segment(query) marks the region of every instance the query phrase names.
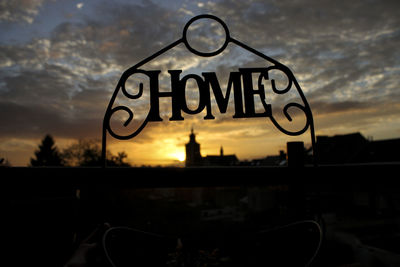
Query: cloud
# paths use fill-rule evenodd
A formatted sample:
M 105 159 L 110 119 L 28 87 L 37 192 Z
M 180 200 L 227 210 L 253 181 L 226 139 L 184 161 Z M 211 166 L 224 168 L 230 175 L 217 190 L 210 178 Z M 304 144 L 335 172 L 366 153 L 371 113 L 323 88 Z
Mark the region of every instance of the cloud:
M 110 82 L 105 78 L 97 80 L 89 77 L 82 77 L 71 71 L 63 67 L 49 64 L 44 64 L 42 69 L 38 70 L 32 70 L 24 69 L 13 75 L 3 78 L 3 87 L 0 92 L 1 100 L 1 114 L 9 114 L 9 116 L 1 116 L 0 121 L 2 128 L 0 132 L 0 137 L 20 137 L 25 136 L 33 138 L 49 133 L 59 136 L 69 138 L 76 138 L 86 136 L 91 138 L 100 136 L 102 116 L 110 94 L 108 88 L 103 88 Z
M 142 5 L 132 4 L 99 5 L 96 9 L 96 14 L 100 19 L 91 18 L 78 25 L 68 25 L 70 28 L 65 27 L 58 30 L 54 37 L 58 41 L 70 40 L 75 36 L 85 40 L 93 49 L 82 51 L 84 55 L 100 58 L 107 54 L 105 60 L 111 60 L 123 66 L 128 67 L 151 54 L 156 52 L 165 45 L 176 40 L 180 33 L 176 33 L 176 27 L 180 24 L 170 11 L 156 5 L 150 1 L 146 1 Z M 98 55 L 95 51 L 99 51 Z
M 168 11 L 149 2 L 142 5 L 130 4 L 117 4 L 110 6 L 98 5 L 94 11 L 101 19 L 85 17 L 81 22 L 64 22 L 55 27 L 48 38 L 32 39 L 29 43 L 11 44 L 0 44 L 0 91 L 2 114 L 12 114 L 13 119 L 2 115 L 1 122 L 4 128 L 0 132 L 0 137 L 25 136 L 36 138 L 46 132 L 66 138 L 87 137 L 99 137 L 105 109 L 120 76 L 125 69 L 162 48 L 164 43 L 175 41 L 177 38 L 173 36 L 177 32 L 172 30 L 177 22 L 173 16 L 169 16 Z M 154 43 L 155 35 L 159 41 Z
M 3 68 L 11 67 L 15 66 L 19 68 L 40 69 L 49 59 L 51 42 L 47 39 L 36 39 L 27 44 L 16 44 L 10 45 L 0 44 L 0 67 Z
M 325 132 L 329 130 L 350 128 L 350 120 L 355 126 L 351 128 L 373 132 L 373 119 L 393 123 L 393 114 L 398 114 L 400 62 L 400 32 L 399 1 L 330 1 L 326 0 L 296 1 L 244 1 L 222 0 L 183 5 L 181 9 L 174 9 L 144 1 L 138 4 L 103 1 L 93 6 L 88 4 L 84 5 L 86 13 L 52 26 L 49 35 L 43 35 L 24 43 L 0 43 L 0 104 L 1 114 L 10 114 L 0 118 L 1 127 L 0 138 L 25 137 L 37 138 L 48 132 L 64 138 L 99 137 L 104 113 L 112 93 L 123 71 L 182 37 L 182 31 L 188 15 L 193 16 L 198 12 L 214 14 L 224 20 L 230 31 L 231 36 L 288 66 L 293 72 L 313 110 L 317 131 Z M 191 55 L 182 44 L 142 67 L 152 69 L 182 69 L 184 74 L 216 70 L 222 88 L 226 88 L 229 73 L 241 67 L 265 67 L 266 61 L 230 43 L 224 53 L 214 58 L 202 58 Z M 264 134 L 271 134 L 272 128 L 259 128 L 256 121 L 245 122 L 246 129 L 236 129 L 243 122 L 232 121 L 231 114 L 220 115 L 215 112 L 217 118 L 211 126 L 203 122 L 204 113 L 197 116 L 185 115 L 185 122 L 175 122 L 174 127 L 167 127 L 171 103 L 165 100 L 162 105 L 164 123 L 150 123 L 134 142 L 150 143 L 163 136 L 183 135 L 193 124 L 201 123 L 204 134 L 218 133 L 228 140 L 261 140 Z M 32 23 L 46 3 L 42 1 L 3 1 L 0 5 L 0 21 L 8 23 Z M 295 94 L 284 99 L 268 92 L 267 97 L 274 105 L 274 111 L 290 100 L 297 99 Z M 170 90 L 170 82 L 167 76 L 160 81 L 161 90 Z M 197 103 L 196 92 L 188 89 L 188 103 Z M 146 111 L 146 105 L 134 102 L 135 113 Z M 75 8 L 82 9 L 84 4 L 79 2 Z
M 275 58 L 292 69 L 304 91 L 309 102 L 322 101 L 329 103 L 347 102 L 354 99 L 365 104 L 378 98 L 399 97 L 395 90 L 386 88 L 395 88 L 400 83 L 395 81 L 399 74 L 400 56 L 396 48 L 400 45 L 400 20 L 395 11 L 399 8 L 399 3 L 395 1 L 342 1 L 338 2 L 322 1 L 279 1 L 275 2 L 241 1 L 220 1 L 207 4 L 209 11 L 221 16 L 227 23 L 232 36 L 268 55 L 270 50 L 280 51 Z M 387 67 L 392 70 L 386 72 Z M 229 12 L 225 13 L 229 6 Z
M 9 116 L 2 116 L 0 119 L 1 138 L 37 138 L 42 137 L 45 133 L 49 133 L 55 136 L 63 138 L 73 138 L 77 139 L 84 138 L 100 138 L 101 130 L 101 118 L 93 118 L 81 112 L 82 118 L 76 119 L 67 117 L 55 107 L 53 107 L 31 104 L 33 105 L 23 105 L 6 102 L 0 102 L 0 111 L 4 114 L 9 114 Z
M 28 0 L 30 1 L 22 0 L 16 0 L 12 1 L 0 1 L 0 21 L 17 22 L 25 22 L 31 24 L 39 13 L 39 9 L 46 0 Z

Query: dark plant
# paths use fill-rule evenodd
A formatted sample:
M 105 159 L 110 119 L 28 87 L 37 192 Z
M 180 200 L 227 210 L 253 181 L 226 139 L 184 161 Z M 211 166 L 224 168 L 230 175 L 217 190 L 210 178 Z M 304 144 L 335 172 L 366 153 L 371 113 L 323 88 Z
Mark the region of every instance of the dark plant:
M 64 161 L 66 166 L 88 166 L 86 167 L 100 166 L 102 165 L 101 154 L 101 148 L 99 142 L 96 140 L 80 140 L 75 143 L 64 149 L 62 153 L 62 157 Z M 120 152 L 119 151 L 117 155 L 113 155 L 110 151 L 107 151 L 107 166 L 131 166 L 123 160 L 127 159 L 127 154 L 124 152 Z
M 30 162 L 31 166 L 63 166 L 63 161 L 58 149 L 55 145 L 55 142 L 52 136 L 48 134 L 44 138 L 39 146 L 38 150 L 34 151 L 35 157 L 36 158 L 31 158 Z

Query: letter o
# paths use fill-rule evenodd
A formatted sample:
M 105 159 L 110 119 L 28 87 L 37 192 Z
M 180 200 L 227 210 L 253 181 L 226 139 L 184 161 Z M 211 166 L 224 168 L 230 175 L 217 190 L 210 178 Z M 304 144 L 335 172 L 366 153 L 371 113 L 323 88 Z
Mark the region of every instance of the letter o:
M 180 80 L 180 95 L 182 106 L 182 111 L 183 111 L 188 114 L 194 115 L 199 113 L 205 108 L 207 101 L 207 89 L 206 85 L 204 81 L 200 76 L 194 74 L 190 74 L 185 76 Z M 186 102 L 186 84 L 189 79 L 193 79 L 196 81 L 199 91 L 199 96 L 200 94 L 198 107 L 194 110 L 189 109 Z

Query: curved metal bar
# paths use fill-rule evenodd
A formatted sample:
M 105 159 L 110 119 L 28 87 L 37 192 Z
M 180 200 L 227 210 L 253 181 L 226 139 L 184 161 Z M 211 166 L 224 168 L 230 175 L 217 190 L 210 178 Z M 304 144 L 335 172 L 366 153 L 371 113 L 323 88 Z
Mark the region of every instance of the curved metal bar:
M 273 91 L 278 94 L 283 94 L 288 92 L 291 88 L 293 83 L 304 105 L 304 106 L 294 103 L 290 103 L 285 106 L 284 111 L 285 116 L 291 121 L 291 118 L 287 111 L 290 107 L 294 106 L 298 108 L 302 109 L 306 116 L 307 121 L 305 126 L 302 130 L 294 132 L 293 131 L 289 131 L 280 126 L 275 119 L 271 116 L 270 118 L 273 124 L 282 132 L 288 135 L 299 135 L 305 132 L 310 127 L 311 142 L 313 153 L 314 162 L 314 166 L 318 166 L 317 159 L 317 154 L 315 142 L 315 135 L 313 117 L 310 107 L 304 94 L 301 88 L 293 74 L 288 67 L 273 59 L 239 41 L 231 37 L 229 41 L 248 51 L 274 64 L 274 65 L 267 68 L 268 70 L 277 69 L 283 71 L 287 76 L 289 80 L 289 84 L 285 89 L 281 90 L 276 88 L 275 81 L 271 79 L 271 83 Z
M 107 134 L 107 130 L 115 139 L 126 140 L 132 138 L 139 134 L 143 129 L 148 122 L 146 118 L 141 127 L 138 128 L 135 132 L 130 135 L 126 136 L 120 136 L 114 133 L 111 129 L 110 124 L 110 120 L 113 113 L 119 110 L 123 110 L 127 111 L 130 116 L 128 120 L 124 124 L 125 127 L 130 123 L 133 117 L 133 114 L 127 107 L 123 108 L 112 108 L 114 104 L 116 98 L 120 89 L 123 91 L 124 95 L 131 99 L 136 99 L 140 97 L 143 93 L 143 86 L 142 82 L 139 86 L 139 91 L 137 95 L 132 95 L 127 92 L 125 86 L 126 81 L 132 74 L 136 72 L 141 72 L 138 68 L 181 43 L 182 43 L 182 38 L 172 43 L 150 56 L 133 66 L 126 70 L 122 75 L 114 91 L 106 110 L 103 121 L 102 136 L 102 159 L 103 167 L 106 167 L 106 156 Z
M 287 77 L 288 79 L 288 84 L 286 88 L 284 89 L 279 89 L 276 87 L 275 80 L 273 79 L 271 79 L 271 86 L 274 93 L 279 94 L 284 94 L 288 92 L 291 89 L 292 85 L 292 76 L 290 70 L 282 65 L 277 65 L 269 68 L 272 69 L 270 70 L 275 69 L 282 71 Z
M 267 73 L 271 70 L 275 70 L 274 69 L 282 71 L 286 76 L 288 80 L 288 84 L 285 89 L 278 89 L 276 86 L 275 80 L 273 79 L 270 80 L 271 82 L 271 86 L 274 93 L 279 94 L 284 94 L 288 92 L 291 89 L 292 85 L 292 78 L 293 76 L 288 68 L 283 66 L 284 65 L 276 65 L 265 68 L 265 70 L 260 75 L 258 81 L 258 87 L 263 89 L 264 91 L 264 87 L 262 83 L 262 79 L 266 79 L 269 80 L 269 74 Z
M 204 57 L 209 57 L 214 56 L 222 52 L 227 46 L 229 42 L 230 38 L 230 34 L 227 25 L 219 18 L 213 15 L 207 14 L 202 14 L 204 15 L 199 15 L 195 17 L 194 17 L 187 22 L 183 30 L 183 36 L 182 38 L 184 43 L 189 51 L 196 55 Z M 194 22 L 200 19 L 210 19 L 220 23 L 223 28 L 225 32 L 226 37 L 225 41 L 221 47 L 214 51 L 210 52 L 202 52 L 197 50 L 190 45 L 187 39 L 187 31 L 190 25 Z
M 310 124 L 309 121 L 309 117 L 307 114 L 306 108 L 301 105 L 297 103 L 290 103 L 286 104 L 283 110 L 283 112 L 286 118 L 290 121 L 292 121 L 292 119 L 289 113 L 288 114 L 288 109 L 291 107 L 295 107 L 301 109 L 304 113 L 306 116 L 306 122 L 304 128 L 298 131 L 291 131 L 287 130 L 280 125 L 275 119 L 272 115 L 270 118 L 271 122 L 275 125 L 275 127 L 279 129 L 282 132 L 286 134 L 291 136 L 295 136 L 303 134 L 308 128 Z
M 126 79 L 122 84 L 121 90 L 125 96 L 131 99 L 137 99 L 141 97 L 143 93 L 143 83 L 140 83 L 139 86 L 139 90 L 138 94 L 134 95 L 131 94 L 127 92 L 125 85 L 126 83 Z
M 283 89 L 277 88 L 274 78 L 271 81 L 271 86 L 274 93 L 279 94 L 284 94 L 290 91 L 293 85 L 299 94 L 304 105 L 297 103 L 289 103 L 285 105 L 283 112 L 286 118 L 292 122 L 292 118 L 288 112 L 289 108 L 294 107 L 303 111 L 306 117 L 306 123 L 303 129 L 296 131 L 289 131 L 280 125 L 271 114 L 269 117 L 273 124 L 283 133 L 293 136 L 303 134 L 309 127 L 311 135 L 311 141 L 314 158 L 314 165 L 317 165 L 316 159 L 315 138 L 314 125 L 312 113 L 309 105 L 300 87 L 293 74 L 288 67 L 256 50 L 231 37 L 228 29 L 225 23 L 218 18 L 212 15 L 201 15 L 191 19 L 184 27 L 183 37 L 160 50 L 154 54 L 128 69 L 122 75 L 114 91 L 107 108 L 103 121 L 102 150 L 103 167 L 106 163 L 106 144 L 107 130 L 115 139 L 125 140 L 133 138 L 141 132 L 149 120 L 149 114 L 140 126 L 133 133 L 126 135 L 121 135 L 117 134 L 111 129 L 110 122 L 112 115 L 116 112 L 121 110 L 127 112 L 129 116 L 123 125 L 126 127 L 131 123 L 134 117 L 133 113 L 128 107 L 122 106 L 113 107 L 116 98 L 120 89 L 125 96 L 130 99 L 137 99 L 141 97 L 143 93 L 143 83 L 139 83 L 139 90 L 137 94 L 131 94 L 126 90 L 125 83 L 130 76 L 135 73 L 145 73 L 138 68 L 167 51 L 182 43 L 184 43 L 188 50 L 198 56 L 207 57 L 213 56 L 222 52 L 227 46 L 229 41 L 248 51 L 268 61 L 275 65 L 265 68 L 265 72 L 260 76 L 258 81 L 259 89 L 263 91 L 262 78 L 268 79 L 268 71 L 276 69 L 283 72 L 288 79 L 288 85 Z M 187 29 L 192 22 L 202 18 L 212 19 L 220 23 L 224 28 L 226 35 L 226 39 L 221 48 L 213 52 L 207 53 L 200 52 L 192 48 L 188 42 L 186 36 Z M 266 109 L 271 107 L 269 103 L 268 105 L 262 97 L 262 103 Z
M 118 111 L 122 110 L 128 113 L 129 117 L 128 118 L 123 124 L 123 126 L 127 127 L 134 117 L 133 113 L 128 107 L 124 106 L 118 106 L 114 108 L 113 108 L 109 114 L 109 117 L 107 121 L 107 129 L 111 136 L 112 136 L 117 139 L 123 140 L 127 140 L 132 138 L 138 135 L 143 129 L 146 125 L 148 121 L 147 118 L 144 120 L 140 127 L 137 128 L 133 133 L 126 135 L 122 135 L 115 133 L 112 129 L 110 125 L 110 121 L 113 114 Z

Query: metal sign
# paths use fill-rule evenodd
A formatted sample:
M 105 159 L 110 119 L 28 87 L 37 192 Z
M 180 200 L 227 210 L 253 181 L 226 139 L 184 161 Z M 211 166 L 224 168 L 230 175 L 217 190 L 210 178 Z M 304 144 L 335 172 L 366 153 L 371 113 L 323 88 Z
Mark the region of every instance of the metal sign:
M 174 42 L 128 69 L 123 73 L 116 87 L 108 105 L 103 122 L 102 145 L 102 156 L 105 167 L 106 157 L 106 143 L 107 133 L 118 140 L 127 140 L 133 138 L 139 134 L 149 122 L 158 122 L 163 120 L 160 116 L 160 98 L 171 98 L 171 114 L 170 121 L 177 121 L 184 120 L 182 112 L 193 115 L 206 111 L 205 120 L 215 119 L 216 114 L 212 114 L 211 103 L 211 95 L 212 93 L 220 113 L 225 113 L 229 104 L 230 95 L 233 94 L 234 113 L 233 118 L 243 118 L 266 117 L 283 133 L 292 136 L 300 135 L 310 129 L 312 149 L 315 154 L 315 138 L 313 118 L 311 110 L 306 98 L 294 76 L 288 67 L 235 39 L 231 37 L 227 25 L 216 16 L 205 14 L 194 17 L 184 26 L 182 38 Z M 212 57 L 222 53 L 230 42 L 263 59 L 267 60 L 272 66 L 255 68 L 241 68 L 229 74 L 227 89 L 224 95 L 215 72 L 202 72 L 201 76 L 196 74 L 189 74 L 182 76 L 182 70 L 168 70 L 171 86 L 171 92 L 160 91 L 159 84 L 159 77 L 162 70 L 146 70 L 139 68 L 164 53 L 182 43 L 193 54 L 203 57 Z M 126 83 L 129 77 L 139 73 L 148 78 L 149 84 L 150 108 L 145 120 L 128 134 L 122 135 L 115 132 L 110 124 L 113 114 L 119 111 L 124 111 L 129 115 L 123 125 L 127 126 L 132 122 L 134 115 L 130 107 L 120 105 L 114 106 L 117 95 L 121 92 L 127 99 L 138 99 L 143 96 L 144 86 L 140 82 L 138 93 L 133 95 L 126 90 Z M 288 112 L 289 108 L 297 108 L 305 114 L 306 120 L 304 127 L 300 130 L 292 131 L 281 126 L 272 114 L 271 104 L 266 102 L 264 83 L 266 80 L 270 80 L 271 88 L 273 92 L 280 95 L 285 94 L 292 90 L 297 90 L 302 104 L 295 102 L 287 103 L 283 108 L 283 113 L 288 120 L 292 122 L 292 118 Z M 220 24 L 225 32 L 225 39 L 222 45 L 214 51 L 204 52 L 194 48 L 188 41 L 188 30 L 191 24 L 201 19 L 209 19 Z M 185 95 L 186 85 L 189 78 L 196 82 L 199 92 L 199 105 L 194 109 L 187 105 Z M 277 88 L 275 80 L 269 78 L 271 70 L 281 72 L 288 80 L 286 88 Z M 259 97 L 263 108 L 261 112 L 255 108 L 254 97 Z

